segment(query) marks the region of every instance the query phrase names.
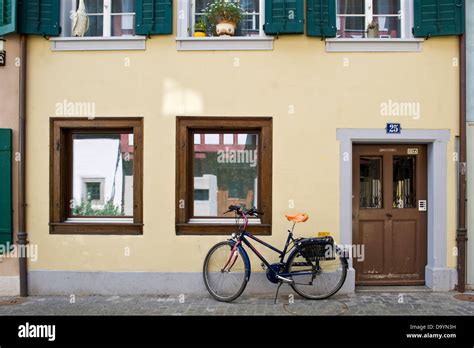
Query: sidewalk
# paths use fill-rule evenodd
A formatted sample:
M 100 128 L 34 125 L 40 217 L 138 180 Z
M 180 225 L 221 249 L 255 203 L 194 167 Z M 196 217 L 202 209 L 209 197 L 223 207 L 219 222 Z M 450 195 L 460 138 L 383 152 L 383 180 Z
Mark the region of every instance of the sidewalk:
M 376 292 L 357 292 L 349 295 L 337 295 L 328 300 L 312 301 L 302 299 L 296 295 L 280 295 L 277 304 L 273 303 L 274 294 L 253 296 L 245 293 L 233 303 L 223 303 L 215 301 L 209 296 L 176 295 L 151 297 L 123 296 L 49 296 L 21 298 L 0 298 L 0 315 L 180 315 L 401 315 L 405 316 L 410 315 L 474 315 L 474 302 L 461 301 L 454 298 L 455 292 L 445 293 L 423 292 Z

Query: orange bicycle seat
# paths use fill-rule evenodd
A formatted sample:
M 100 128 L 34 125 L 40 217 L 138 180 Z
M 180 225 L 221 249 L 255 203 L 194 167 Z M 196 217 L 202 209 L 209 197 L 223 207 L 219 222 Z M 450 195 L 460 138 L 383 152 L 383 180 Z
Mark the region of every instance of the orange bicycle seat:
M 301 214 L 289 215 L 285 215 L 288 221 L 291 221 L 297 223 L 304 222 L 308 220 L 309 216 L 305 213 L 299 213 Z

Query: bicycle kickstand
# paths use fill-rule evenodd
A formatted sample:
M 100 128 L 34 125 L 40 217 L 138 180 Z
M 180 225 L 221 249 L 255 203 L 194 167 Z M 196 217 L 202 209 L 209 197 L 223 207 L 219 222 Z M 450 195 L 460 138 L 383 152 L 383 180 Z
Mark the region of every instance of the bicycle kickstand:
M 280 281 L 276 291 L 276 294 L 274 300 L 274 304 L 277 304 L 277 300 L 278 294 L 280 288 L 283 284 L 284 283 Z

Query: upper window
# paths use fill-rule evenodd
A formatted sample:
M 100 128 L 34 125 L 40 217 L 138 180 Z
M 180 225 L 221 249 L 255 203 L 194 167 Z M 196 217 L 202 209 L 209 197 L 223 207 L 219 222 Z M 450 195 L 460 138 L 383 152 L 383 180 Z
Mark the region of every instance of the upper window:
M 220 0 L 190 0 L 182 2 L 184 3 L 182 12 L 183 16 L 179 17 L 181 21 L 185 21 L 185 28 L 178 27 L 178 36 L 183 37 L 218 37 L 223 34 L 222 38 L 233 36 L 236 37 L 253 37 L 266 36 L 263 30 L 264 16 L 264 0 L 250 0 L 228 1 L 241 9 L 240 21 L 230 33 L 223 31 L 217 27 L 217 23 L 208 18 L 209 10 L 213 4 L 218 4 Z M 216 12 L 216 19 L 220 18 L 219 13 Z M 225 20 L 222 22 L 230 22 Z
M 141 136 L 142 128 L 141 119 L 100 119 L 90 120 L 54 118 L 52 122 L 51 157 L 52 161 L 51 184 L 52 189 L 51 206 L 51 233 L 107 233 L 136 234 L 141 233 L 142 223 L 141 155 L 142 151 Z
M 61 35 L 67 37 L 81 36 L 88 37 L 112 37 L 131 36 L 135 34 L 135 0 L 83 0 L 83 2 L 79 0 L 61 0 L 62 15 L 62 31 Z
M 412 0 L 337 0 L 336 5 L 336 14 L 337 38 L 378 38 L 382 39 L 403 38 L 411 38 L 412 16 Z
M 256 207 L 265 213 L 261 219 L 254 219 L 250 229 L 257 233 L 270 234 L 271 212 L 271 118 L 216 118 L 178 117 L 178 146 L 177 170 L 178 175 L 177 200 L 177 233 L 202 234 L 226 234 L 235 230 L 233 217 L 223 214 L 230 205 L 240 205 L 246 208 Z

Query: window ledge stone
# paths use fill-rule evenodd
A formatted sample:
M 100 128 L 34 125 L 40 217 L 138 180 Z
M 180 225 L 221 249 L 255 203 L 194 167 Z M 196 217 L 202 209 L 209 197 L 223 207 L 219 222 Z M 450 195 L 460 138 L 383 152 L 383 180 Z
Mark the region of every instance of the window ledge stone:
M 120 50 L 146 50 L 146 36 L 130 36 L 128 37 L 55 37 L 50 38 L 52 51 L 97 51 Z
M 405 39 L 376 38 L 372 39 L 363 38 L 361 39 L 352 39 L 332 38 L 330 39 L 326 39 L 326 51 L 329 52 L 421 52 L 424 39 L 415 38 Z
M 224 50 L 273 50 L 273 37 L 261 36 L 263 37 L 184 37 L 177 37 L 176 39 L 178 51 L 200 51 L 211 50 L 215 51 Z

